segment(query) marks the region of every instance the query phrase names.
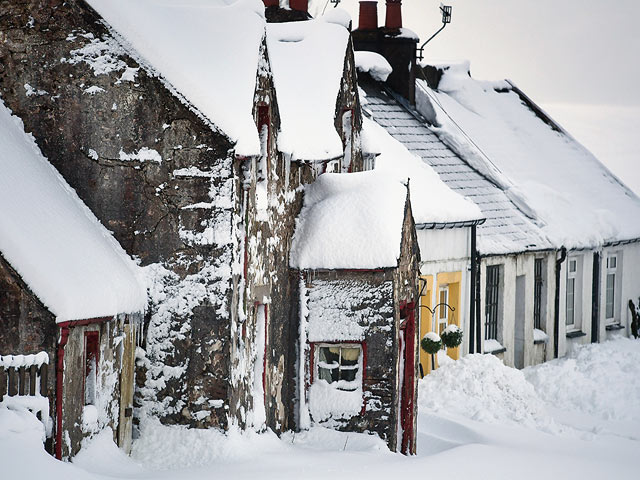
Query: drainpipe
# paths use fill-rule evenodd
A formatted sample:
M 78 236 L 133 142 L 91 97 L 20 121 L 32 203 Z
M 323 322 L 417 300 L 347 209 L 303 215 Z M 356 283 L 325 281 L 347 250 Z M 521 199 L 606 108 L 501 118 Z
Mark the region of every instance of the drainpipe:
M 559 346 L 559 315 L 560 293 L 560 277 L 561 265 L 566 259 L 567 255 L 567 251 L 565 247 L 561 247 L 560 252 L 560 258 L 556 259 L 555 274 L 556 286 L 555 284 L 554 325 L 554 358 L 558 358 Z
M 476 320 L 476 353 L 483 353 L 482 347 L 481 326 L 481 307 L 480 309 L 481 295 L 480 289 L 481 281 L 481 270 L 478 264 L 480 260 L 480 256 L 476 254 L 476 278 L 476 306 L 475 310 Z
M 56 373 L 56 428 L 55 451 L 56 458 L 60 460 L 62 459 L 62 414 L 63 392 L 64 351 L 64 349 L 67 343 L 69 334 L 69 326 L 60 326 L 60 338 L 58 346 Z
M 480 336 L 480 331 L 476 332 L 475 326 L 476 280 L 477 261 L 476 260 L 476 225 L 472 225 L 471 230 L 471 242 L 470 251 L 471 255 L 470 290 L 470 296 L 469 323 L 470 327 L 469 338 L 469 353 L 475 353 L 474 344 L 476 335 Z

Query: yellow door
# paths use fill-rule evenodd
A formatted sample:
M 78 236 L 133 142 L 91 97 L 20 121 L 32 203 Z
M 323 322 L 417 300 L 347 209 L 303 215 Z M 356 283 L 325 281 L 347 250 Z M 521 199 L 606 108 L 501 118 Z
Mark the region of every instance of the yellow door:
M 432 331 L 432 315 L 429 309 L 432 308 L 433 275 L 421 276 L 422 281 L 426 281 L 426 285 L 422 292 L 424 293 L 420 298 L 419 318 L 420 320 L 420 341 L 428 331 Z M 420 357 L 421 375 L 427 375 L 431 370 L 431 356 L 425 352 L 421 347 L 420 349 Z
M 461 272 L 445 272 L 437 274 L 437 286 L 439 293 L 446 289 L 447 304 L 453 308 L 453 311 L 445 307 L 441 307 L 447 310 L 446 315 L 446 322 L 448 326 L 454 324 L 460 328 L 460 294 Z M 447 355 L 456 361 L 460 356 L 460 347 L 447 349 Z

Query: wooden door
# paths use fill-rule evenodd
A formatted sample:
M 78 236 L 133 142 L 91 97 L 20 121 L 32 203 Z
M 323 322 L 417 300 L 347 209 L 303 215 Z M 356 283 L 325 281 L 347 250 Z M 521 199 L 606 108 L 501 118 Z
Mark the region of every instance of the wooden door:
M 403 310 L 404 318 L 401 322 L 401 329 L 404 333 L 403 338 L 401 354 L 403 357 L 403 370 L 401 392 L 401 416 L 400 420 L 402 437 L 401 444 L 401 453 L 406 455 L 415 454 L 415 434 L 416 392 L 416 340 L 415 307 L 414 303 L 409 303 Z
M 136 340 L 135 336 L 136 332 L 134 327 L 130 324 L 124 325 L 124 343 L 122 359 L 122 366 L 120 378 L 120 411 L 118 429 L 118 444 L 128 455 L 131 451 L 132 435 L 133 407 L 133 402 L 135 375 L 135 354 Z

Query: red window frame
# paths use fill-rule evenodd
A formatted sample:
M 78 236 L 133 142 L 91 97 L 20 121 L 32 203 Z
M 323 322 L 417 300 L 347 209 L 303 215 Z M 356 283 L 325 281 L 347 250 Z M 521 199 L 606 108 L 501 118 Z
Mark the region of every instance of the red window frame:
M 349 345 L 347 344 L 360 345 L 363 357 L 362 368 L 362 379 L 363 403 L 360 415 L 364 414 L 366 410 L 366 401 L 364 393 L 365 392 L 367 364 L 367 345 L 366 341 L 361 341 L 345 340 L 343 341 L 327 341 L 309 342 L 310 352 L 308 361 L 309 375 L 309 380 L 305 387 L 307 391 L 314 380 L 315 366 L 315 355 L 316 345 Z
M 86 331 L 84 334 L 84 346 L 83 387 L 82 396 L 84 405 L 89 405 L 93 403 L 86 403 L 86 382 L 89 372 L 90 361 L 95 358 L 95 365 L 96 369 L 95 373 L 96 377 L 96 382 L 97 384 L 100 347 L 100 336 L 99 331 Z

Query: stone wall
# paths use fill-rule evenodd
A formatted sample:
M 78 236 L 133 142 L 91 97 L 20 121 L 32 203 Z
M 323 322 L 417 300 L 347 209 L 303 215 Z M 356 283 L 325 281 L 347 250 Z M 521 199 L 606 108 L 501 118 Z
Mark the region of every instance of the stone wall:
M 55 410 L 55 377 L 57 330 L 54 316 L 30 290 L 17 273 L 0 254 L 0 355 L 25 355 L 38 353 L 43 351 L 47 353 L 49 358 L 46 391 L 46 395 L 49 399 L 49 410 L 52 415 Z M 52 452 L 52 444 L 48 439 L 46 446 L 48 450 Z
M 224 408 L 211 408 L 207 401 L 228 398 L 230 333 L 231 271 L 236 253 L 232 230 L 234 180 L 232 144 L 161 80 L 154 71 L 136 61 L 134 52 L 128 53 L 104 25 L 98 15 L 81 0 L 18 0 L 0 2 L 0 95 L 5 104 L 23 119 L 26 131 L 32 132 L 41 150 L 129 254 L 140 259 L 151 281 L 151 302 L 146 346 L 147 356 L 139 362 L 146 366 L 146 378 L 140 379 L 140 407 L 170 423 L 185 423 L 195 426 L 226 426 L 228 416 Z

